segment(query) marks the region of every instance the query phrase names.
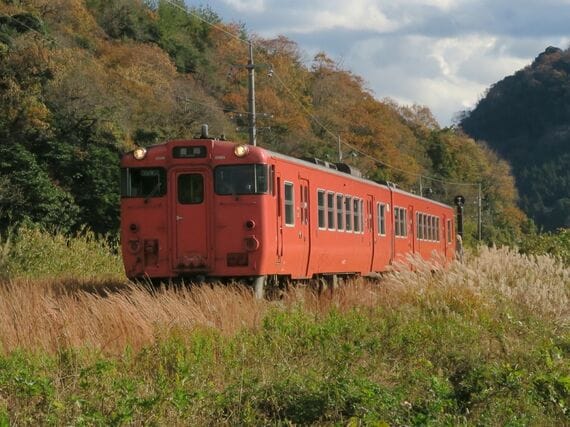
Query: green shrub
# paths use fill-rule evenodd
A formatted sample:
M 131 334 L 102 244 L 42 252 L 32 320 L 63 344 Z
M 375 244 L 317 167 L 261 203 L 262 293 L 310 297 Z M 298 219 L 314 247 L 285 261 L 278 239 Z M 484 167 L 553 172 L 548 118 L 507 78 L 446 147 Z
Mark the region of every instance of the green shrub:
M 520 244 L 520 249 L 522 253 L 536 255 L 550 254 L 559 258 L 567 265 L 570 265 L 570 231 L 569 227 L 564 229 L 560 229 L 555 233 L 533 233 L 526 236 Z
M 32 226 L 22 226 L 17 232 L 6 238 L 0 252 L 0 265 L 4 266 L 5 275 L 10 278 L 39 279 L 86 279 L 90 278 L 107 279 L 123 277 L 123 269 L 120 256 L 117 247 L 111 244 L 104 238 L 97 236 L 87 229 L 83 229 L 71 237 L 59 232 L 50 233 L 38 227 Z

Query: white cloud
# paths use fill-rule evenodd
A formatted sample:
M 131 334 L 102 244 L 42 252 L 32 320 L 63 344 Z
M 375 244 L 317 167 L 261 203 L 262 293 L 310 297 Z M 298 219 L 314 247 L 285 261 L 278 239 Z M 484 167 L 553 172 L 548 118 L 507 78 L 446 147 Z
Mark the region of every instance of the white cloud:
M 443 125 L 447 125 L 457 111 L 473 106 L 489 86 L 531 63 L 533 59 L 549 45 L 567 48 L 570 43 L 570 32 L 567 24 L 570 19 L 570 0 L 517 0 L 375 0 L 279 0 L 222 0 L 211 5 L 225 19 L 244 22 L 250 30 L 265 37 L 273 37 L 282 34 L 298 42 L 301 49 L 310 52 L 324 51 L 344 67 L 363 77 L 378 98 L 390 97 L 400 102 L 426 104 Z M 191 4 L 199 0 L 186 0 Z
M 229 6 L 239 12 L 252 12 L 259 13 L 265 10 L 265 0 L 222 0 L 225 4 Z
M 399 28 L 400 24 L 395 21 L 390 20 L 386 16 L 377 6 L 365 1 L 353 2 L 348 6 L 344 6 L 342 10 L 326 10 L 317 12 L 314 16 L 313 24 L 306 28 L 311 32 L 321 30 L 335 28 L 339 28 L 355 30 L 369 30 L 382 33 L 394 31 Z
M 416 103 L 428 106 L 443 125 L 449 125 L 456 112 L 473 107 L 488 86 L 528 64 L 528 59 L 515 57 L 506 54 L 501 47 L 505 42 L 494 36 L 467 35 L 463 37 L 447 38 L 440 39 L 420 36 L 409 36 L 387 41 L 380 38 L 374 38 L 356 43 L 351 51 L 347 62 L 351 64 L 354 71 L 364 77 L 378 98 L 389 97 L 406 104 Z

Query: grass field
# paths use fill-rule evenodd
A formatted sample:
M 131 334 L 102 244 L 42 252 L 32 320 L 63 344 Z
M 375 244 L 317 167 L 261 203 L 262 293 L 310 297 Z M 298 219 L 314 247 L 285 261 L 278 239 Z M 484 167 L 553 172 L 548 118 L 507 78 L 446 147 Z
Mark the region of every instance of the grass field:
M 117 275 L 98 280 L 89 275 L 61 280 L 49 274 L 34 279 L 24 274 L 7 279 L 0 289 L 0 424 L 102 424 L 214 425 L 221 424 L 460 425 L 569 425 L 570 410 L 570 269 L 549 256 L 523 256 L 510 249 L 482 249 L 445 269 L 414 259 L 415 269 L 399 268 L 374 283 L 356 280 L 331 293 L 318 294 L 304 286 L 291 289 L 276 301 L 257 301 L 246 288 L 213 286 L 149 289 L 126 282 Z

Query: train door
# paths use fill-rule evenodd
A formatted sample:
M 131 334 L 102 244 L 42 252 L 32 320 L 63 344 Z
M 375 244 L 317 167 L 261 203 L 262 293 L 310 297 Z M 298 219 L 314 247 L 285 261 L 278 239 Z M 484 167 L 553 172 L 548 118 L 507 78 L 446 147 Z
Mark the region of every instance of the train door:
M 310 216 L 309 187 L 309 181 L 304 178 L 299 178 L 300 188 L 300 222 L 298 231 L 299 233 L 299 237 L 302 241 L 301 254 L 302 254 L 301 259 L 304 266 L 305 276 L 308 274 L 310 258 L 311 248 Z
M 175 170 L 171 176 L 171 181 L 174 185 L 171 198 L 173 208 L 172 212 L 173 234 L 173 246 L 172 267 L 177 270 L 194 271 L 206 271 L 212 261 L 209 253 L 210 241 L 208 214 L 211 201 L 209 196 L 212 188 L 209 170 L 204 168 L 194 168 L 190 170 Z

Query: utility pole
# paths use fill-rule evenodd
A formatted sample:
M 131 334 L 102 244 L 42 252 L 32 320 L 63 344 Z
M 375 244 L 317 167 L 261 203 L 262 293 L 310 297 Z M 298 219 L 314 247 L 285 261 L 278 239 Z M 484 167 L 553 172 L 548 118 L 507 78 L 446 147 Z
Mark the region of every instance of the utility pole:
M 253 45 L 251 41 L 248 42 L 249 52 L 249 57 L 248 62 L 246 68 L 248 71 L 248 106 L 249 140 L 249 144 L 255 146 L 257 145 L 256 138 L 256 123 L 255 100 L 255 67 L 253 57 Z

